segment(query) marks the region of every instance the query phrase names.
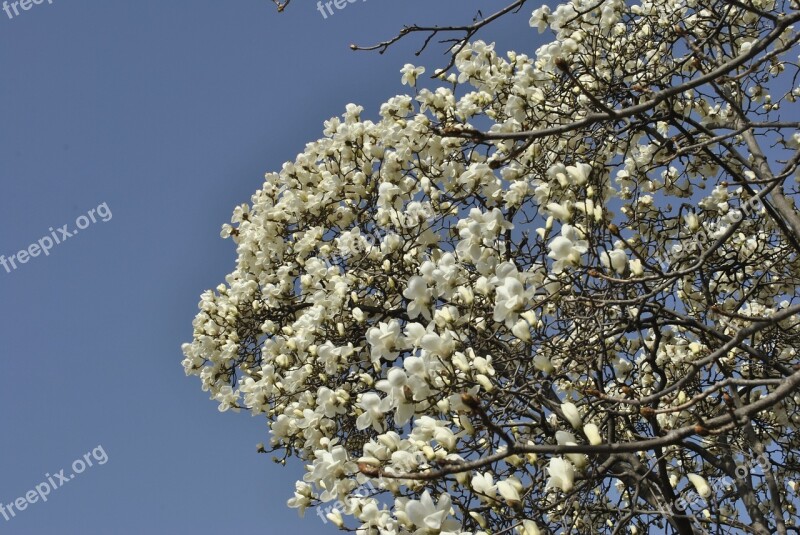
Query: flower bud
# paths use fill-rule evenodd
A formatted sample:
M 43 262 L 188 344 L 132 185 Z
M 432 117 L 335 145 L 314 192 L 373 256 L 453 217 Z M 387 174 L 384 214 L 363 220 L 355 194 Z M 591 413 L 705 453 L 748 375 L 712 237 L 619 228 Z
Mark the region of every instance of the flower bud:
M 599 429 L 597 425 L 593 423 L 588 423 L 583 428 L 584 432 L 591 445 L 598 445 L 602 443 L 602 438 L 599 432 Z
M 494 386 L 486 375 L 482 374 L 478 374 L 475 379 L 481 386 L 486 392 L 491 392 L 494 388 Z
M 530 326 L 528 322 L 523 319 L 519 319 L 515 324 L 512 329 L 512 334 L 524 342 L 527 342 L 531 340 L 530 330 Z
M 338 509 L 334 509 L 329 513 L 325 516 L 338 528 L 342 528 L 344 524 L 343 518 L 342 518 L 341 514 Z
M 469 514 L 478 524 L 482 529 L 486 529 L 488 524 L 487 523 L 486 519 L 479 513 L 472 511 Z
M 549 358 L 544 355 L 540 353 L 534 356 L 533 363 L 535 368 L 543 372 L 548 374 L 552 373 L 555 369 L 551 362 Z
M 695 488 L 700 496 L 706 498 L 711 495 L 712 491 L 706 479 L 701 476 L 697 474 L 688 474 L 687 476 L 689 480 Z
M 579 411 L 576 405 L 570 402 L 566 402 L 561 404 L 561 409 L 564 416 L 569 422 L 572 426 L 572 427 L 577 429 L 581 427 L 582 419 Z
M 531 520 L 526 519 L 522 521 L 522 527 L 518 529 L 520 535 L 540 535 L 540 531 L 537 525 Z
M 518 492 L 516 488 L 508 480 L 498 482 L 497 487 L 498 490 L 501 495 L 511 507 L 514 507 L 520 503 L 520 497 Z

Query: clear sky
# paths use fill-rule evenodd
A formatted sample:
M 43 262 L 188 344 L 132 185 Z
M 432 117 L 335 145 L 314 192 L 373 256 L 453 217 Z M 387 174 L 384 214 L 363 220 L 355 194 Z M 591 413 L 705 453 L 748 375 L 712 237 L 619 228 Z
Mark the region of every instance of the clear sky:
M 0 10 L 0 254 L 9 268 L 0 270 L 0 534 L 279 533 L 310 534 L 335 532 L 311 512 L 302 520 L 285 505 L 302 470 L 299 464 L 283 468 L 256 452 L 256 443 L 268 440 L 265 420 L 244 414 L 219 413 L 196 379 L 184 377 L 180 344 L 189 340 L 200 293 L 221 283 L 236 261 L 232 242 L 219 239 L 220 225 L 260 186 L 265 171 L 276 170 L 321 134 L 323 120 L 341 113 L 348 102 L 360 103 L 374 116 L 380 102 L 402 91 L 399 70 L 405 62 L 441 64 L 440 48 L 416 61 L 408 42 L 384 55 L 351 52 L 349 42 L 370 44 L 393 35 L 403 23 L 467 23 L 480 7 L 487 13 L 497 2 L 457 0 L 358 1 L 324 19 L 311 2 L 297 0 L 281 15 L 269 0 L 135 0 L 45 0 L 10 18 Z M 535 39 L 525 13 L 495 27 L 491 35 L 501 49 Z M 47 501 L 23 499 L 37 484 Z M 20 497 L 26 509 L 8 508 Z

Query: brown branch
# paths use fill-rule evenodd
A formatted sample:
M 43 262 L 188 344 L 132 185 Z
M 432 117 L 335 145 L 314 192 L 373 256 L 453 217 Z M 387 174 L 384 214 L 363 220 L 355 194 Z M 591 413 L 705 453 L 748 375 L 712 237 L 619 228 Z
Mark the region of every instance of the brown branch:
M 402 39 L 414 33 L 428 33 L 421 47 L 414 53 L 417 57 L 425 50 L 433 38 L 441 33 L 464 33 L 462 37 L 439 41 L 443 43 L 454 42 L 446 51 L 451 53 L 451 59 L 445 67 L 436 71 L 432 77 L 434 78 L 450 70 L 454 65 L 457 54 L 468 44 L 469 40 L 483 28 L 506 14 L 518 11 L 528 0 L 515 0 L 513 3 L 487 17 L 468 25 L 454 26 L 423 26 L 413 25 L 403 27 L 397 35 L 385 41 L 369 46 L 350 45 L 351 49 L 357 51 L 377 51 L 381 54 L 385 53 L 387 49 Z
M 532 445 L 516 445 L 479 459 L 457 463 L 453 463 L 439 469 L 417 472 L 393 474 L 380 469 L 373 470 L 370 477 L 384 477 L 394 479 L 420 480 L 424 481 L 438 479 L 451 474 L 460 473 L 484 467 L 502 460 L 512 455 L 529 453 L 563 455 L 573 453 L 580 453 L 590 455 L 642 452 L 680 443 L 685 439 L 697 433 L 697 425 L 690 425 L 669 431 L 663 436 L 638 441 L 596 445 L 554 445 L 550 444 Z M 786 379 L 771 393 L 748 405 L 704 421 L 705 426 L 709 431 L 731 424 L 741 424 L 743 419 L 770 408 L 792 393 L 800 387 L 800 369 Z

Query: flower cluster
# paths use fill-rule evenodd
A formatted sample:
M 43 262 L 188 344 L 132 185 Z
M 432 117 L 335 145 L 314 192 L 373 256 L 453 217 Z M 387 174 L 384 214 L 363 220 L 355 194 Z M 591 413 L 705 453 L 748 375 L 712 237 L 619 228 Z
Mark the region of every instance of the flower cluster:
M 401 78 L 415 93 L 389 98 L 373 121 L 355 104 L 324 124 L 324 135 L 266 181 L 222 230 L 237 245 L 237 266 L 220 287 L 202 294 L 191 343 L 183 345 L 185 372 L 197 376 L 221 410 L 244 409 L 268 417 L 272 450 L 302 459 L 308 468 L 289 503 L 300 510 L 332 501 L 345 505 L 327 518 L 362 534 L 539 533 L 540 528 L 601 533 L 616 521 L 638 522 L 624 510 L 636 499 L 654 508 L 665 483 L 656 481 L 659 463 L 666 479 L 688 471 L 688 457 L 696 457 L 689 478 L 699 490 L 699 473 L 720 467 L 675 442 L 643 447 L 637 456 L 603 449 L 608 443 L 660 440 L 671 430 L 692 429 L 709 436 L 698 421 L 722 422 L 732 410 L 714 401 L 730 389 L 734 408 L 767 398 L 792 373 L 800 331 L 792 304 L 798 285 L 796 210 L 778 196 L 771 210 L 740 212 L 747 199 L 796 171 L 796 126 L 775 121 L 776 111 L 793 103 L 792 66 L 784 57 L 798 38 L 790 23 L 800 18 L 793 4 L 766 0 L 736 2 L 577 0 L 534 10 L 530 25 L 555 37 L 532 54 L 500 53 L 480 40 L 463 46 L 439 88 L 416 88 L 424 68 L 406 64 Z M 800 423 L 797 398 L 778 396 L 750 437 L 775 446 L 782 431 Z M 700 228 L 709 238 L 706 249 L 666 267 L 651 259 L 666 248 L 668 234 L 688 244 Z M 735 526 L 742 508 L 732 508 L 727 519 Z M 706 446 L 723 456 L 725 440 Z M 744 435 L 730 431 L 729 441 L 745 441 Z M 774 145 L 768 156 L 760 151 L 761 143 Z

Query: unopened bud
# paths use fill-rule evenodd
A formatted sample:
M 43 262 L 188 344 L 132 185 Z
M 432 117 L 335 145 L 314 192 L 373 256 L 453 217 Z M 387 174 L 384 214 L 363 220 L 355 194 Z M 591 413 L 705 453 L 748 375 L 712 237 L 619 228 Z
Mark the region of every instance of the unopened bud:
M 653 408 L 649 407 L 642 407 L 640 410 L 640 414 L 644 417 L 648 419 L 652 419 L 655 415 L 655 411 Z

